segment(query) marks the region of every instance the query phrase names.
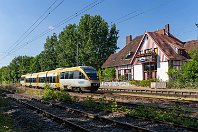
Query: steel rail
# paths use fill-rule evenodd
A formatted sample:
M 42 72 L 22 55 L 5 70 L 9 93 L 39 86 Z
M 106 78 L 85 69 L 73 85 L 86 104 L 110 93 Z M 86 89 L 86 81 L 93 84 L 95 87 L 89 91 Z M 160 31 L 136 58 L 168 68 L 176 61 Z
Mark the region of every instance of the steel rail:
M 149 132 L 151 131 L 144 128 L 140 127 L 125 123 L 109 119 L 104 117 L 89 113 L 82 111 L 72 108 L 71 108 L 57 104 L 47 102 L 42 100 L 37 100 L 39 99 L 32 98 L 32 100 L 39 101 L 46 104 L 50 104 L 54 107 L 64 109 L 68 111 L 69 111 L 79 114 L 84 115 L 90 118 L 93 118 L 97 120 L 97 119 L 108 123 L 112 123 L 116 126 L 126 129 L 136 132 Z
M 198 96 L 198 92 L 188 91 L 176 91 L 162 90 L 158 90 L 142 89 L 135 89 L 129 88 L 131 89 L 127 88 L 99 88 L 100 91 L 113 91 L 124 92 L 139 93 L 148 93 L 163 94 L 168 95 L 166 94 L 171 95 L 179 95 L 188 96 L 186 95 L 194 96 Z
M 66 120 L 59 117 L 46 111 L 39 108 L 23 101 L 20 99 L 13 98 L 11 97 L 7 97 L 25 106 L 31 110 L 35 111 L 39 114 L 41 114 L 50 119 L 53 121 L 54 121 L 60 124 L 61 125 L 65 125 L 63 126 L 69 127 L 73 130 L 77 132 L 90 132 L 90 131 L 78 125 Z

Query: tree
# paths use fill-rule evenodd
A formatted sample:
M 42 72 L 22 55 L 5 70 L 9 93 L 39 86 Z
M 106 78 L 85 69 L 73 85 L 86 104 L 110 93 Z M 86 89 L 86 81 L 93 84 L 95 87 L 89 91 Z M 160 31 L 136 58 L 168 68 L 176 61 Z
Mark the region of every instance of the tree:
M 1 68 L 0 71 L 1 75 L 0 73 L 1 77 L 0 75 L 1 79 L 0 80 L 1 80 L 1 84 L 7 84 L 11 82 L 11 81 L 10 77 L 11 79 L 10 74 L 10 70 L 8 66 L 5 66 Z
M 186 81 L 194 82 L 198 81 L 198 61 L 194 60 L 192 60 L 184 64 L 181 70 L 182 73 L 185 80 Z
M 12 82 L 19 82 L 19 80 L 21 76 L 21 75 L 31 72 L 30 68 L 31 62 L 33 58 L 34 57 L 22 56 L 17 56 L 19 57 L 15 57 L 11 62 L 9 65 L 10 72 L 10 76 L 12 80 Z
M 40 72 L 44 70 L 46 69 L 42 69 L 42 65 L 41 67 L 42 63 L 41 65 L 42 61 L 42 57 L 43 57 L 41 53 L 40 54 L 34 57 L 31 62 L 30 69 L 32 73 L 35 73 Z M 43 65 L 44 65 L 44 64 L 43 63 Z
M 198 61 L 198 49 L 193 49 L 189 51 L 189 54 L 192 59 Z
M 80 62 L 84 65 L 89 65 L 94 67 L 97 69 L 99 69 L 107 58 L 113 53 L 118 49 L 117 44 L 118 35 L 118 31 L 116 29 L 115 23 L 114 26 L 113 24 L 110 30 L 107 28 L 109 28 L 108 23 L 103 20 L 100 16 L 92 16 L 85 14 L 87 15 L 82 16 L 78 27 L 79 36 L 80 36 L 79 40 L 80 44 L 80 50 L 79 48 L 80 54 Z
M 104 79 L 107 80 L 111 80 L 115 78 L 115 74 L 116 72 L 115 68 L 105 68 L 102 73 Z
M 78 36 L 77 25 L 73 24 L 69 24 L 71 25 L 66 26 L 64 30 L 59 35 L 59 42 L 57 46 L 58 64 L 59 67 L 69 67 L 76 66 L 77 64 L 77 44 L 79 43 Z
M 46 40 L 46 43 L 44 45 L 44 50 L 41 55 L 43 57 L 40 59 L 44 59 L 42 61 L 45 63 L 43 64 L 44 66 L 42 70 L 51 70 L 56 68 L 57 66 L 57 54 L 56 50 L 58 43 L 57 35 L 55 33 L 50 37 L 48 36 Z

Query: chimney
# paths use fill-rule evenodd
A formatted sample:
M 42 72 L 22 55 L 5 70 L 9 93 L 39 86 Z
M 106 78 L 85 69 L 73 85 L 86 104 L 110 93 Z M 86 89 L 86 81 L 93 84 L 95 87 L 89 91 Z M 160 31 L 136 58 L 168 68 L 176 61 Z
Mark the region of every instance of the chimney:
M 128 45 L 132 40 L 132 35 L 128 35 L 130 36 L 126 36 L 126 45 Z
M 169 36 L 169 24 L 166 24 L 165 27 L 165 34 Z

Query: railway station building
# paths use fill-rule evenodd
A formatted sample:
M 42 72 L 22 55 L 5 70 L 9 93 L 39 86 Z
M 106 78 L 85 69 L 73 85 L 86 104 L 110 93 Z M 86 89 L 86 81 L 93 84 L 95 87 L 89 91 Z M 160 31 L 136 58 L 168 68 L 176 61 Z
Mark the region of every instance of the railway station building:
M 104 63 L 102 67 L 104 68 L 115 67 L 116 71 L 116 79 L 119 79 L 122 75 L 127 80 L 137 80 L 158 79 L 162 81 L 168 81 L 169 79 L 167 72 L 169 67 L 173 67 L 174 68 L 179 69 L 184 62 L 186 62 L 189 57 L 184 47 L 185 43 L 180 40 L 174 36 L 169 32 L 169 25 L 168 23 L 165 27 L 159 30 L 152 32 L 147 32 L 147 31 L 142 35 L 138 36 L 133 39 L 131 35 L 126 37 L 126 44 L 124 48 L 122 49 L 117 53 L 111 54 L 108 58 Z

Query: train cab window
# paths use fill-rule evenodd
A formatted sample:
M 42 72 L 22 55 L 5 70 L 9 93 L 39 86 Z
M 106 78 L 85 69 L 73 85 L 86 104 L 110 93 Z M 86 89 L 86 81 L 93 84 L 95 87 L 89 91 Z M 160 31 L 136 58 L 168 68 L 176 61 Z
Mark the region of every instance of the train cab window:
M 70 71 L 69 74 L 69 79 L 73 79 L 74 72 L 72 71 Z
M 68 79 L 69 77 L 69 72 L 65 72 L 65 74 L 64 79 Z
M 24 81 L 25 78 L 23 77 L 19 80 Z
M 85 77 L 83 73 L 81 72 L 79 72 L 79 79 L 85 79 Z
M 60 79 L 64 79 L 64 74 L 66 73 L 62 72 L 61 71 L 60 78 Z

